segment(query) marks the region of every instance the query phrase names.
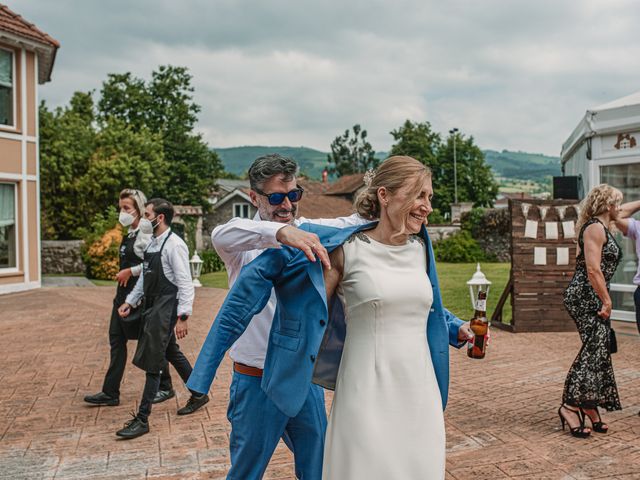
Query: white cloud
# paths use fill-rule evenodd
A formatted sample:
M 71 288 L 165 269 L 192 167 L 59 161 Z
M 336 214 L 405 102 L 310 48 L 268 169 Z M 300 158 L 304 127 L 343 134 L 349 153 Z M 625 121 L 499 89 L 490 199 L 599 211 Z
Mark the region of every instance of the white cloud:
M 156 1 L 149 0 L 96 2 L 25 0 L 11 7 L 62 42 L 52 81 L 41 89 L 41 96 L 54 105 L 65 104 L 75 90 L 99 89 L 108 72 L 130 71 L 145 78 L 160 64 L 186 65 L 194 76 L 195 98 L 202 108 L 198 127 L 211 145 L 304 145 L 327 150 L 333 138 L 355 123 L 364 125 L 376 150 L 387 150 L 393 141 L 389 133 L 406 119 L 431 121 L 436 130 L 444 133 L 454 126 L 475 137 L 481 148 L 518 149 L 557 155 L 560 147 L 587 108 L 638 91 L 640 45 L 636 42 L 640 13 L 632 0 L 540 1 L 485 0 L 481 2 L 424 0 L 324 2 L 224 0 Z

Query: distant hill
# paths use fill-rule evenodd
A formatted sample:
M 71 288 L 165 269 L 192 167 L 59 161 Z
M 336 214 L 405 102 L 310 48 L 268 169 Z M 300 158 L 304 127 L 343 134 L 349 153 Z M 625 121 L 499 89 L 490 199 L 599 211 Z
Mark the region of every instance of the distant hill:
M 292 158 L 296 160 L 300 167 L 300 172 L 312 178 L 320 179 L 322 174 L 323 169 L 327 166 L 327 153 L 305 147 L 290 147 L 284 146 L 278 147 L 256 146 L 242 146 L 244 147 L 216 148 L 215 150 L 220 157 L 225 167 L 225 170 L 236 175 L 244 175 L 254 160 L 260 156 L 270 153 L 278 153 Z
M 549 177 L 561 175 L 560 158 L 539 154 L 535 154 L 523 152 L 515 152 L 504 150 L 501 152 L 490 150 L 484 150 L 485 158 L 487 162 L 492 168 L 497 176 L 512 179 L 516 179 L 532 181 L 538 183 L 548 183 Z
M 328 165 L 327 158 L 328 153 L 305 147 L 290 147 L 245 146 L 241 147 L 221 148 L 215 149 L 228 172 L 241 176 L 245 174 L 252 162 L 259 156 L 275 152 L 294 158 L 300 166 L 300 171 L 311 178 L 320 179 L 323 169 Z M 494 171 L 497 177 L 522 180 L 543 184 L 549 184 L 549 177 L 560 174 L 560 158 L 536 154 L 521 152 L 484 150 L 485 158 Z M 381 159 L 387 157 L 387 152 L 378 152 L 375 156 Z

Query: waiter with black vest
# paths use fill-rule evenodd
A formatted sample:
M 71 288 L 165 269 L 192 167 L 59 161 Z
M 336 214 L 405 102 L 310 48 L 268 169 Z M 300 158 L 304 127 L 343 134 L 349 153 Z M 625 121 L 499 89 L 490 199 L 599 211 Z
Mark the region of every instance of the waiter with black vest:
M 148 433 L 149 429 L 148 418 L 154 398 L 158 392 L 161 374 L 167 367 L 167 360 L 171 363 L 186 384 L 193 368 L 178 346 L 176 339 L 184 338 L 188 332 L 188 319 L 192 312 L 194 290 L 189 270 L 188 248 L 183 240 L 172 232 L 170 227 L 174 214 L 173 204 L 166 200 L 158 198 L 146 202 L 145 218 L 141 220 L 141 227 L 144 231 L 150 227 L 154 234 L 144 255 L 143 272 L 141 277 L 118 311 L 123 318 L 129 315 L 133 306 L 138 304 L 142 298 L 142 327 L 133 363 L 146 372 L 146 380 L 138 412 L 116 435 L 128 439 Z M 178 410 L 179 415 L 191 414 L 208 402 L 210 398 L 205 394 L 201 395 L 192 391 L 186 406 Z
M 119 222 L 124 227 L 128 227 L 128 232 L 123 237 L 119 251 L 119 272 L 116 277 L 118 284 L 114 300 L 109 327 L 110 363 L 104 379 L 102 390 L 98 393 L 84 397 L 84 401 L 92 405 L 113 406 L 119 405 L 120 387 L 127 359 L 127 340 L 138 340 L 141 322 L 141 312 L 139 308 L 132 309 L 129 315 L 123 319 L 118 313 L 118 308 L 125 300 L 127 296 L 133 289 L 142 271 L 142 263 L 145 250 L 151 238 L 151 232 L 145 233 L 138 227 L 145 209 L 146 197 L 142 191 L 134 189 L 123 189 L 119 196 Z M 159 392 L 153 403 L 158 403 L 174 396 L 169 370 L 165 369 L 162 375 Z

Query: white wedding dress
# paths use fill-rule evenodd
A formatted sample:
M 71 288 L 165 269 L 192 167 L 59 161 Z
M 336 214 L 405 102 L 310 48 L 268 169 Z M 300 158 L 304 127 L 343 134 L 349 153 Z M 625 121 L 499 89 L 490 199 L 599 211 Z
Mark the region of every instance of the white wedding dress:
M 362 232 L 351 237 L 344 245 L 344 274 L 338 290 L 345 306 L 347 331 L 326 436 L 322 480 L 439 480 L 445 477 L 445 430 L 441 399 L 426 338 L 427 319 L 433 299 L 432 287 L 426 272 L 425 248 L 420 237 L 412 236 L 405 246 L 391 246 L 377 242 Z

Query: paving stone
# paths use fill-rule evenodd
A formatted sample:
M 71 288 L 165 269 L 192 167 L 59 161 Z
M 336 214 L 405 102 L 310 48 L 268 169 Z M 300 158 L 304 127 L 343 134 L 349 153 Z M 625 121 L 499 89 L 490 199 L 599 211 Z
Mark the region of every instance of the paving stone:
M 223 362 L 206 407 L 191 416 L 178 417 L 175 412 L 190 396 L 176 373 L 172 371 L 177 397 L 153 407 L 148 435 L 129 441 L 118 440 L 115 433 L 138 407 L 145 374 L 130 363 L 134 348 L 129 348 L 129 360 L 121 387 L 121 404 L 116 407 L 91 407 L 83 402 L 83 396 L 100 391 L 109 360 L 108 325 L 114 289 L 99 287 L 44 289 L 2 296 L 3 334 L 0 338 L 2 361 L 0 400 L 0 479 L 144 479 L 224 479 L 230 466 L 228 447 L 230 429 L 226 414 L 232 372 L 229 358 Z M 495 330 L 486 359 L 471 362 L 462 351 L 451 350 L 451 372 L 450 399 L 445 416 L 447 431 L 447 480 L 515 478 L 522 480 L 640 479 L 640 371 L 637 353 L 640 343 L 636 335 L 619 335 L 619 352 L 612 358 L 624 410 L 603 414 L 611 433 L 579 440 L 562 431 L 557 414 L 565 375 L 580 346 L 577 333 L 511 334 Z M 226 292 L 222 290 L 198 288 L 188 337 L 179 343 L 187 356 L 193 363 Z M 263 478 L 294 480 L 293 456 L 281 441 Z M 334 395 L 326 391 L 327 409 Z M 74 304 L 74 316 L 69 316 L 69 304 Z

